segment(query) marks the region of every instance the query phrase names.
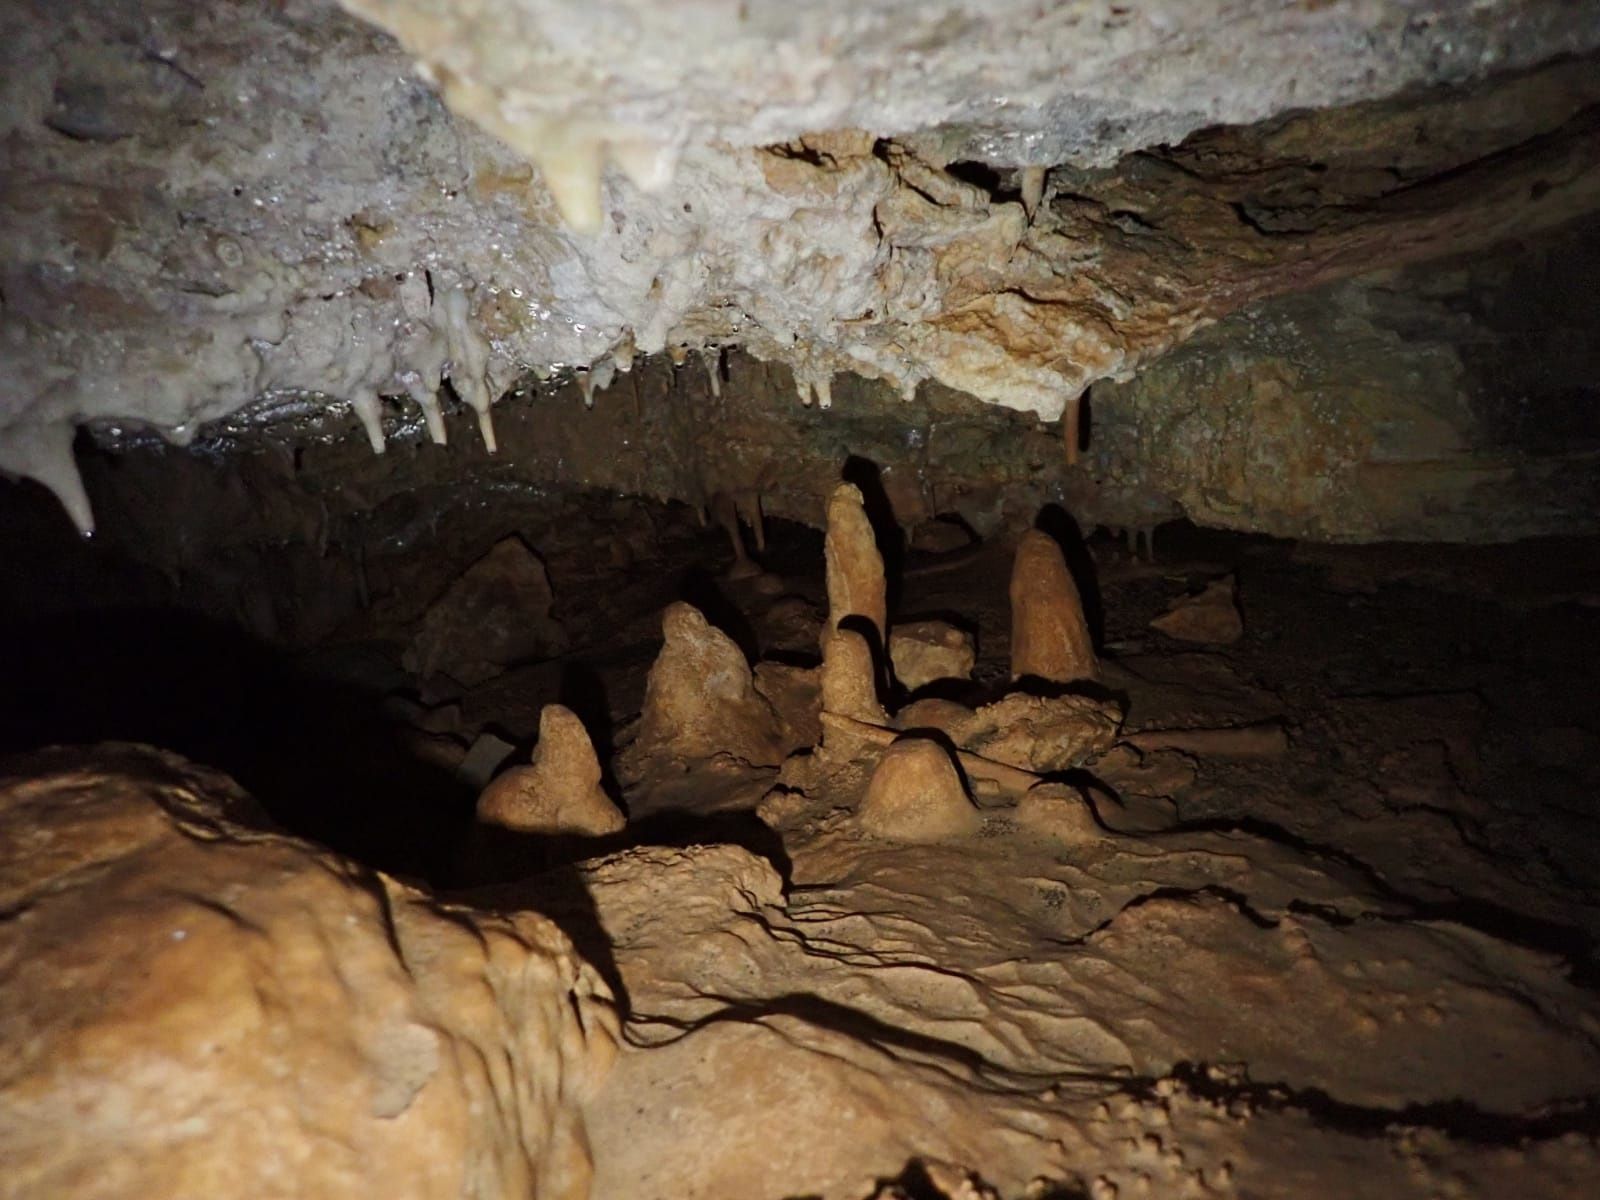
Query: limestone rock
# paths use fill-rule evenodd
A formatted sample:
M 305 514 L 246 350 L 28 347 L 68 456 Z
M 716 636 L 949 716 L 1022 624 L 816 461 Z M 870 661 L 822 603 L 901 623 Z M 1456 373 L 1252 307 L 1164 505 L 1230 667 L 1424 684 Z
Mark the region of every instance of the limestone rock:
M 865 618 L 877 629 L 881 646 L 887 629 L 886 585 L 883 561 L 864 507 L 862 494 L 854 484 L 843 483 L 834 490 L 827 506 L 827 531 L 825 539 L 826 578 L 829 606 L 828 627 L 833 628 L 850 615 Z
M 823 661 L 820 671 L 822 710 L 877 724 L 885 723 L 887 717 L 877 697 L 876 672 L 871 646 L 861 633 L 849 628 L 836 628 L 826 631 L 823 638 Z
M 1037 785 L 1028 791 L 1017 805 L 1014 815 L 1019 826 L 1049 837 L 1066 845 L 1084 845 L 1102 841 L 1108 836 L 1095 819 L 1095 812 L 1077 789 L 1063 783 L 1047 782 Z
M 627 825 L 623 815 L 601 786 L 601 769 L 589 736 L 580 719 L 566 707 L 552 703 L 541 711 L 539 738 L 529 765 L 511 769 L 492 781 L 479 797 L 476 813 L 480 821 L 520 832 L 601 836 L 618 833 Z
M 1011 665 L 1013 678 L 1031 677 L 1060 684 L 1097 677 L 1098 666 L 1080 597 L 1057 542 L 1044 531 L 1030 530 L 1023 536 L 1016 553 L 1010 587 L 1011 617 Z
M 662 626 L 665 642 L 648 676 L 644 706 L 633 754 L 663 756 L 682 760 L 705 759 L 724 752 L 753 765 L 776 765 L 784 755 L 779 720 L 771 705 L 755 689 L 751 669 L 742 651 L 725 633 L 709 624 L 697 609 L 680 601 L 665 609 Z
M 944 621 L 926 620 L 897 625 L 890 635 L 889 652 L 896 679 L 908 689 L 914 690 L 937 680 L 969 678 L 976 661 L 976 649 L 972 635 Z
M 895 728 L 902 730 L 933 729 L 944 733 L 954 739 L 963 731 L 974 718 L 974 710 L 958 702 L 934 697 L 929 697 L 915 701 L 901 709 L 895 715 L 893 723 Z
M 821 740 L 822 732 L 819 720 L 821 705 L 821 668 L 807 668 L 774 661 L 764 660 L 756 664 L 753 675 L 755 689 L 772 707 L 778 718 L 785 750 L 789 752 L 815 745 Z
M 605 986 L 549 920 L 529 912 L 494 915 L 458 909 L 298 839 L 271 832 L 231 780 L 140 746 L 56 749 L 20 762 L 0 784 L 0 936 L 0 1191 L 19 1200 L 243 1196 L 290 1200 L 376 1195 L 447 1198 L 534 1195 L 580 1200 L 592 1174 L 582 1112 L 615 1053 L 616 1022 Z
M 1070 769 L 1111 748 L 1121 726 L 1121 712 L 1113 702 L 1074 695 L 1047 698 L 1018 693 L 977 709 L 969 720 L 950 733 L 961 748 L 1024 770 L 1044 773 Z
M 944 747 L 930 738 L 905 737 L 885 750 L 869 782 L 857 816 L 863 829 L 875 837 L 904 842 L 931 842 L 974 835 L 982 828 L 982 817 L 968 797 L 953 759 Z
M 1236 642 L 1244 634 L 1243 621 L 1236 602 L 1236 580 L 1232 574 L 1209 583 L 1198 595 L 1179 598 L 1170 604 L 1168 612 L 1150 622 L 1151 627 L 1176 639 L 1207 644 L 1226 645 Z
M 521 661 L 552 656 L 565 648 L 568 639 L 561 625 L 551 614 L 554 596 L 544 564 L 516 535 L 497 542 L 490 552 L 467 569 L 428 610 L 404 661 L 407 669 L 424 678 L 440 671 L 470 687 L 489 679 L 508 666 Z

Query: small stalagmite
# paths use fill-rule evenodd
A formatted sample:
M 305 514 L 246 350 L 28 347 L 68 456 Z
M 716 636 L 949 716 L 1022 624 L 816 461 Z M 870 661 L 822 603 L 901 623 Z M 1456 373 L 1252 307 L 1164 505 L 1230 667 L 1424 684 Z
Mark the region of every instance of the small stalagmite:
M 869 782 L 858 815 L 862 829 L 877 838 L 905 842 L 933 842 L 975 835 L 982 827 L 982 816 L 969 798 L 951 754 L 935 739 L 912 736 L 899 739 L 885 750 Z
M 1011 614 L 1011 674 L 1014 679 L 1031 677 L 1062 684 L 1097 677 L 1097 662 L 1079 594 L 1056 540 L 1041 530 L 1031 530 L 1024 535 L 1017 549 L 1010 585 Z
M 603 836 L 622 831 L 626 819 L 601 786 L 601 769 L 589 735 L 579 718 L 563 705 L 550 704 L 541 711 L 539 739 L 529 765 L 513 768 L 494 779 L 480 795 L 476 809 L 479 821 L 519 832 Z
M 725 753 L 752 765 L 777 765 L 784 751 L 779 719 L 768 701 L 756 691 L 750 667 L 738 645 L 690 604 L 679 602 L 670 605 L 663 614 L 664 644 L 648 676 L 644 705 L 634 754 L 683 760 L 706 759 Z
M 877 628 L 880 647 L 886 644 L 887 616 L 886 585 L 883 560 L 864 506 L 862 493 L 855 485 L 846 483 L 834 489 L 827 508 L 827 531 L 825 539 L 826 583 L 829 604 L 828 627 L 835 628 L 847 617 L 858 616 L 871 622 Z
M 877 697 L 876 674 L 872 648 L 864 635 L 851 627 L 825 630 L 823 637 L 823 661 L 820 673 L 823 710 L 874 724 L 885 724 L 887 716 Z

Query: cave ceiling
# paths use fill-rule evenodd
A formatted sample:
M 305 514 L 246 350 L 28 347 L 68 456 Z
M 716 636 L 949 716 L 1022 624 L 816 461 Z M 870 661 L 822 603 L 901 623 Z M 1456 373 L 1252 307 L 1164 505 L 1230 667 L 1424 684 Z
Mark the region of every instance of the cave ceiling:
M 589 395 L 653 353 L 681 363 L 735 346 L 793 372 L 795 403 L 830 408 L 835 378 L 860 375 L 908 398 L 928 380 L 1045 421 L 1070 420 L 1086 387 L 1121 379 L 1246 305 L 1372 271 L 1481 250 L 1565 226 L 1600 207 L 1600 6 L 1516 0 L 1468 5 L 1389 3 L 860 3 L 445 0 L 228 0 L 204 6 L 157 0 L 71 8 L 29 0 L 0 12 L 0 78 L 7 168 L 0 186 L 1 468 L 51 486 L 82 530 L 94 523 L 71 453 L 77 426 L 185 443 L 208 423 L 243 412 L 346 407 L 381 453 L 395 401 L 438 440 L 440 386 L 477 413 L 480 436 L 494 446 L 494 404 L 520 378 L 575 372 Z

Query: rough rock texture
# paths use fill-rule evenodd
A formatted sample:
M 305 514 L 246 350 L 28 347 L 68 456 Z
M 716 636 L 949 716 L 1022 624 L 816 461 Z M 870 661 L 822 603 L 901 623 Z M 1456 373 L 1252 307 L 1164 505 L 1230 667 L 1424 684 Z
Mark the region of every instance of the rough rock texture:
M 1098 665 L 1078 590 L 1056 540 L 1041 530 L 1031 530 L 1024 534 L 1017 547 L 1010 584 L 1011 620 L 1011 672 L 1013 679 L 1034 678 L 1058 684 L 1096 678 Z
M 976 661 L 976 650 L 972 635 L 944 621 L 923 620 L 897 624 L 890 634 L 888 650 L 896 679 L 908 689 L 914 690 L 937 680 L 961 680 L 969 678 Z
M 950 735 L 962 748 L 1026 770 L 1049 773 L 1080 766 L 1088 759 L 1109 749 L 1117 737 L 1122 715 L 1117 703 L 1078 695 L 1053 697 L 1013 694 L 979 708 L 950 727 Z
M 871 645 L 861 633 L 849 628 L 834 628 L 823 633 L 823 660 L 819 673 L 822 711 L 840 714 L 857 720 L 882 724 L 888 719 L 878 698 L 877 679 L 878 674 Z
M 984 1181 L 1010 1197 L 1041 1176 L 1067 1195 L 1209 1194 L 1426 1198 L 1449 1178 L 1467 1195 L 1493 1196 L 1500 1181 L 1562 1195 L 1596 1159 L 1589 1133 L 1535 1137 L 1511 1152 L 1429 1124 L 1407 1135 L 1356 1125 L 1368 1114 L 1382 1130 L 1408 1104 L 1464 1105 L 1492 1126 L 1498 1114 L 1584 1088 L 1597 1056 L 1593 998 L 1548 957 L 1449 921 L 1401 921 L 1361 876 L 1327 859 L 1244 833 L 1193 832 L 1149 840 L 1104 836 L 1069 848 L 1029 830 L 941 845 L 863 839 L 850 821 L 823 821 L 787 840 L 796 884 L 788 894 L 772 866 L 738 847 L 641 848 L 582 866 L 586 894 L 631 1000 L 627 1048 L 593 1115 L 597 1200 L 635 1196 L 863 1197 L 917 1156 L 980 1164 Z
M 338 1197 L 372 1193 L 453 1198 L 534 1194 L 579 1200 L 589 1191 L 590 1161 L 582 1114 L 614 1054 L 615 1020 L 605 987 L 549 921 L 530 913 L 496 916 L 445 906 L 384 876 L 261 826 L 253 805 L 224 777 L 141 747 L 54 750 L 13 763 L 0 786 L 0 928 L 0 1144 L 6 1197 L 26 1198 L 191 1196 Z
M 773 765 L 781 760 L 784 747 L 778 718 L 769 702 L 755 689 L 751 669 L 738 645 L 689 604 L 677 601 L 666 609 L 661 620 L 664 644 L 649 673 L 642 715 L 633 751 L 640 758 L 655 756 L 683 760 L 708 759 L 724 753 L 752 765 Z
M 1079 790 L 1064 783 L 1044 782 L 1030 789 L 1019 802 L 1013 814 L 1017 824 L 1023 828 L 1044 835 L 1069 846 L 1092 844 L 1105 838 L 1108 834 L 1095 819 L 1095 812 Z
M 600 836 L 618 833 L 626 826 L 626 819 L 601 786 L 602 774 L 589 734 L 578 717 L 563 705 L 546 705 L 540 716 L 539 738 L 529 765 L 511 768 L 492 781 L 477 800 L 477 820 L 519 832 Z
M 855 484 L 844 483 L 837 486 L 828 500 L 824 548 L 829 612 L 827 628 L 833 629 L 852 616 L 869 622 L 876 632 L 879 650 L 883 648 L 888 628 L 886 586 L 883 558 L 864 507 L 862 493 Z
M 485 557 L 471 565 L 429 609 L 404 662 L 408 669 L 424 679 L 440 671 L 469 686 L 478 684 L 519 661 L 549 657 L 559 652 L 568 642 L 561 624 L 550 615 L 554 597 L 545 566 L 520 538 L 513 536 L 498 542 Z
M 1232 575 L 1210 582 L 1198 594 L 1178 598 L 1169 605 L 1169 611 L 1149 622 L 1152 628 L 1180 640 L 1225 646 L 1237 642 L 1244 632 L 1243 620 L 1236 601 L 1237 582 Z
M 79 13 L 31 0 L 0 13 L 8 175 L 0 206 L 8 395 L 0 422 L 0 467 L 50 485 L 82 529 L 94 521 L 71 456 L 71 426 L 93 419 L 186 441 L 200 424 L 264 399 L 262 418 L 338 406 L 380 450 L 397 422 L 443 437 L 441 381 L 473 412 L 486 445 L 495 442 L 489 407 L 523 370 L 579 369 L 588 396 L 630 370 L 638 353 L 687 354 L 735 343 L 790 367 L 801 399 L 827 407 L 834 377 L 852 371 L 905 394 L 929 379 L 1079 429 L 1077 398 L 1087 384 L 1133 370 L 1244 303 L 1388 264 L 1471 250 L 1552 228 L 1596 207 L 1600 176 L 1594 166 L 1593 9 L 1508 0 L 1458 10 L 1337 0 L 1311 9 L 1202 3 L 1128 9 L 1008 2 L 974 13 L 957 4 L 710 5 L 686 40 L 676 7 L 631 0 L 605 12 L 552 0 L 492 3 L 466 12 L 428 0 L 351 3 L 392 27 L 450 103 L 488 129 L 452 117 L 391 39 L 318 0 L 228 0 L 198 10 L 177 0 L 146 0 Z M 1261 122 L 1248 134 L 1184 135 L 1227 122 Z
M 953 758 L 941 743 L 926 737 L 907 736 L 885 749 L 872 773 L 857 813 L 861 828 L 875 837 L 904 842 L 930 842 L 970 836 L 982 829 L 982 817 L 970 801 Z

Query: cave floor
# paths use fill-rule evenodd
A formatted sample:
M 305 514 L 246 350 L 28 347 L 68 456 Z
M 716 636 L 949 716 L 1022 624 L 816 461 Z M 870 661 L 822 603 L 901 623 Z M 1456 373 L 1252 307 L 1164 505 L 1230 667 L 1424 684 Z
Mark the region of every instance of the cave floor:
M 20 700 L 6 740 L 31 745 L 71 732 L 158 741 L 231 771 L 290 827 L 482 906 L 530 906 L 552 914 L 613 986 L 625 1017 L 621 1059 L 588 1113 L 598 1197 L 864 1196 L 889 1180 L 918 1195 L 1142 1196 L 1573 1196 L 1588 1194 L 1600 1156 L 1600 894 L 1600 714 L 1591 697 L 1600 653 L 1600 544 L 1552 540 L 1501 547 L 1315 547 L 1167 526 L 1152 564 L 1099 536 L 1071 558 L 1103 649 L 1103 687 L 1128 706 L 1123 730 L 1282 730 L 1276 738 L 1104 757 L 1069 778 L 1095 800 L 1094 834 L 1017 821 L 1014 797 L 976 790 L 983 830 L 962 841 L 917 846 L 871 839 L 853 819 L 872 758 L 819 752 L 771 769 L 718 759 L 685 769 L 622 769 L 667 601 L 688 598 L 755 657 L 812 663 L 824 606 L 819 535 L 774 521 L 765 577 L 732 583 L 723 538 L 679 510 L 650 518 L 647 554 L 598 554 L 592 525 L 541 548 L 573 640 L 565 655 L 509 669 L 471 688 L 407 676 L 400 662 L 407 623 L 377 596 L 361 621 L 295 656 L 291 670 L 234 640 L 163 635 L 125 612 L 28 627 L 7 648 Z M 463 849 L 474 793 L 460 782 L 467 747 L 489 732 L 514 762 L 534 740 L 541 706 L 559 700 L 583 716 L 631 822 L 622 836 L 529 846 L 490 865 Z M 971 703 L 1006 688 L 1009 552 L 990 545 L 938 555 L 890 552 L 892 620 L 941 616 L 977 635 Z M 1149 627 L 1171 602 L 1233 572 L 1244 636 L 1224 647 L 1177 641 Z
M 1101 826 L 1094 838 L 1017 822 L 1012 798 L 977 792 L 985 823 L 977 838 L 937 845 L 890 844 L 864 836 L 853 816 L 871 764 L 821 752 L 776 771 L 717 761 L 628 780 L 629 835 L 478 898 L 553 910 L 611 980 L 628 1014 L 623 1060 L 591 1114 L 599 1196 L 859 1196 L 903 1167 L 909 1195 L 959 1191 L 916 1161 L 956 1163 L 1004 1195 L 1579 1195 L 1591 1181 L 1600 1122 L 1600 999 L 1592 947 L 1600 924 L 1594 791 L 1600 779 L 1600 724 L 1589 696 L 1600 639 L 1593 543 L 1541 543 L 1492 549 L 1303 547 L 1170 527 L 1152 564 L 1098 538 L 1074 564 L 1106 649 L 1102 682 L 1129 705 L 1124 730 L 1283 729 L 1285 741 L 1088 763 Z M 1008 553 L 996 546 L 954 557 L 903 556 L 895 616 L 944 616 L 975 631 L 980 653 L 968 701 L 1005 688 Z M 752 652 L 806 662 L 824 602 L 814 538 L 792 529 L 770 556 L 784 583 L 727 583 L 697 598 Z M 1181 643 L 1148 627 L 1172 600 L 1234 571 L 1246 634 L 1229 647 Z M 639 645 L 612 645 L 596 670 L 625 746 L 655 642 L 647 623 Z M 532 729 L 536 670 L 497 679 L 461 702 L 520 735 Z

